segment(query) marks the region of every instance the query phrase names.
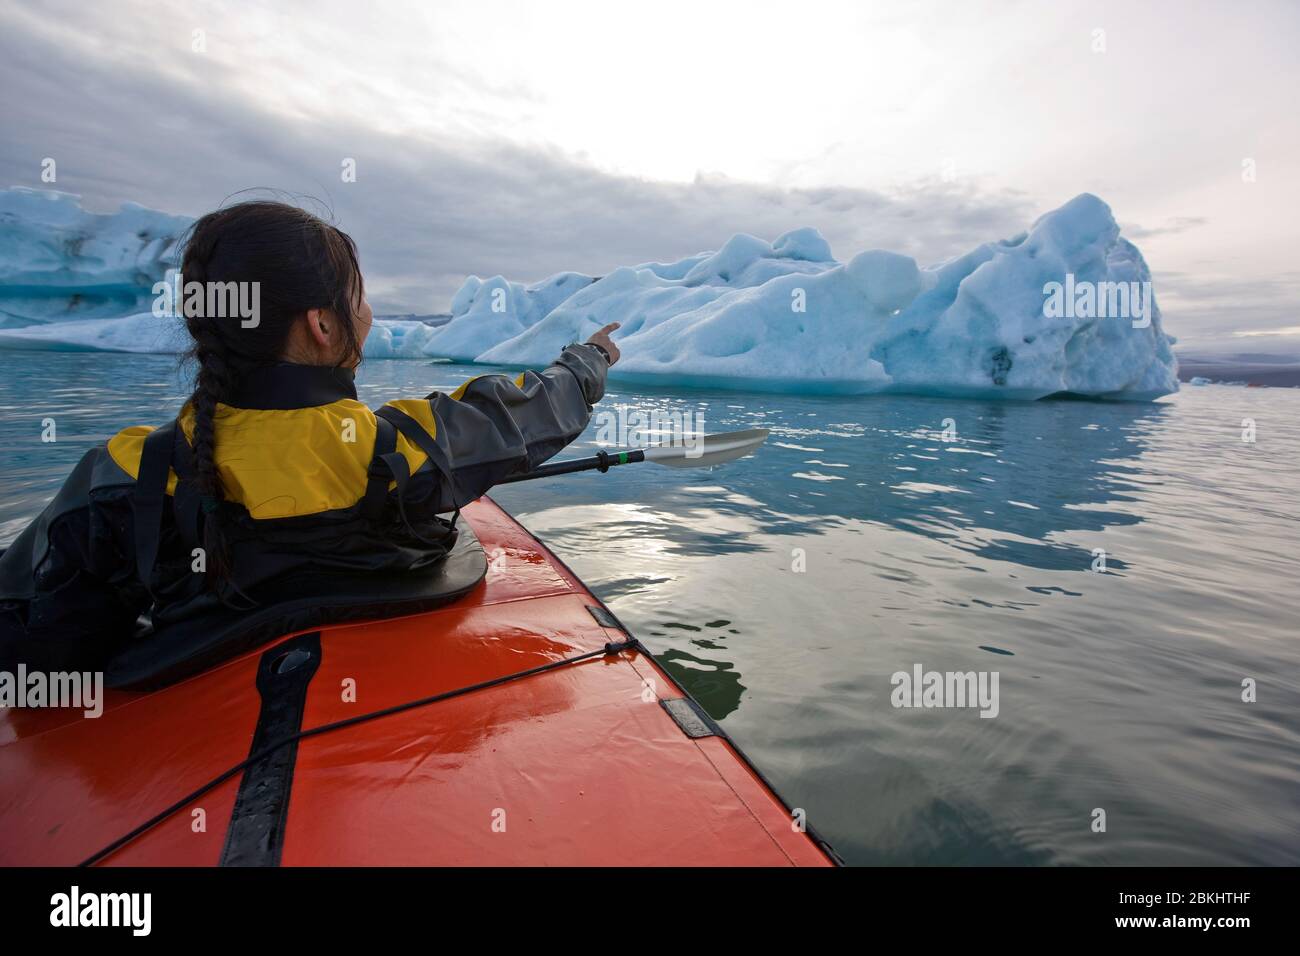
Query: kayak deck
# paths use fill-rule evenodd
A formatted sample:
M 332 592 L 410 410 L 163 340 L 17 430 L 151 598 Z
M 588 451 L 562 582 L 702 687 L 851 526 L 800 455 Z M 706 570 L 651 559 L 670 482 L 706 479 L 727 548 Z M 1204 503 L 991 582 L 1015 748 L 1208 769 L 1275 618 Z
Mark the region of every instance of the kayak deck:
M 275 829 L 281 865 L 745 865 L 833 865 L 828 849 L 793 825 L 791 812 L 715 725 L 680 704 L 681 724 L 662 702 L 688 697 L 638 644 L 607 655 L 601 649 L 630 637 L 557 557 L 486 497 L 463 510 L 490 559 L 486 578 L 468 596 L 451 605 L 405 618 L 319 627 L 319 661 L 300 706 L 302 730 L 453 691 L 593 651 L 597 656 L 298 740 L 285 771 L 266 785 L 284 787 L 286 809 Z M 0 864 L 69 865 L 82 861 L 248 757 L 264 706 L 256 685 L 262 658 L 282 639 L 175 685 L 146 694 L 107 693 L 103 716 L 84 720 L 78 711 L 0 711 Z M 110 865 L 213 865 L 230 860 L 231 824 L 245 774 L 237 773 L 101 860 Z

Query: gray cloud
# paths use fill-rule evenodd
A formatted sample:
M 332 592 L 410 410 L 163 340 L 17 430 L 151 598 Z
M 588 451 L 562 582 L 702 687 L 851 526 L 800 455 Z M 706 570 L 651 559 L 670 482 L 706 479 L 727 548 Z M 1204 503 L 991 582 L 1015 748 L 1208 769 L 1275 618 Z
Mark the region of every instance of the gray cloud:
M 1245 331 L 1270 331 L 1300 325 L 1300 272 L 1285 272 L 1262 278 L 1241 278 L 1217 272 L 1197 273 L 1158 271 L 1152 278 L 1163 312 L 1177 316 L 1179 332 L 1184 344 L 1214 340 L 1229 340 L 1237 333 Z M 1287 336 L 1292 351 L 1300 352 L 1300 338 Z
M 475 138 L 443 143 L 376 132 L 358 125 L 290 119 L 230 94 L 220 75 L 206 83 L 172 79 L 151 59 L 105 55 L 87 58 L 83 50 L 58 43 L 16 20 L 0 39 L 5 140 L 0 152 L 0 183 L 38 186 L 41 158 L 58 160 L 58 189 L 83 194 L 88 204 L 102 209 L 126 199 L 195 216 L 249 187 L 267 187 L 321 199 L 359 243 L 376 308 L 392 312 L 441 310 L 466 274 L 497 274 L 529 282 L 566 268 L 596 274 L 633 262 L 671 259 L 718 246 L 736 231 L 768 238 L 808 224 L 819 228 L 842 258 L 872 247 L 892 248 L 929 262 L 963 252 L 977 243 L 1025 229 L 1035 214 L 1024 196 L 939 186 L 893 195 L 848 188 L 785 189 L 704 176 L 691 183 L 665 183 L 608 175 L 556 152 Z M 357 182 L 340 181 L 342 158 L 356 159 Z
M 1182 216 L 1169 218 L 1163 226 L 1145 227 L 1137 224 L 1125 223 L 1120 224 L 1123 232 L 1126 237 L 1133 241 L 1143 240 L 1158 236 L 1179 234 L 1207 224 L 1209 220 L 1204 217 Z

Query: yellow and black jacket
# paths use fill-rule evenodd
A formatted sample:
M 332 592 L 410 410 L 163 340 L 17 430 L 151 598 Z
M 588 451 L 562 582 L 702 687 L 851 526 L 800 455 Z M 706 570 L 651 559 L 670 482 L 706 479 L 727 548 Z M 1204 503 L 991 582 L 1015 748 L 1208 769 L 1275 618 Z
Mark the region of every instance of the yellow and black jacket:
M 203 503 L 188 480 L 193 415 L 188 406 L 170 426 L 127 428 L 83 457 L 52 502 L 0 557 L 0 669 L 11 670 L 19 662 L 44 670 L 95 669 L 129 641 L 142 615 L 150 616 L 155 631 L 243 602 L 266 603 L 282 583 L 313 575 L 417 572 L 441 560 L 456 539 L 453 513 L 510 474 L 532 469 L 581 434 L 604 391 L 607 362 L 593 346 L 571 345 L 545 371 L 474 377 L 451 393 L 390 402 L 373 412 L 358 400 L 350 371 L 281 363 L 246 376 L 237 395 L 217 407 L 215 459 L 227 501 Z M 206 586 L 199 559 L 205 509 L 221 508 L 231 578 L 220 594 Z

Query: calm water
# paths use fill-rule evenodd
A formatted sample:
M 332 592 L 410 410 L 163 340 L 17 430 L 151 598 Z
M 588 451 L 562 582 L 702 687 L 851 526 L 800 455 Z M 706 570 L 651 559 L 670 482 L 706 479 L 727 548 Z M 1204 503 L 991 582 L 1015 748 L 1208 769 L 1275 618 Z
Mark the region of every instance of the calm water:
M 808 398 L 741 393 L 613 388 L 605 404 L 702 413 L 708 432 L 761 425 L 774 433 L 759 456 L 713 470 L 676 472 L 648 465 L 503 488 L 495 495 L 564 557 L 728 729 L 786 796 L 855 864 L 1298 864 L 1300 854 L 1300 391 L 1210 386 L 1155 404 L 1001 404 L 913 398 Z M 0 544 L 10 541 L 51 495 L 85 447 L 129 423 L 159 423 L 178 406 L 183 392 L 172 358 L 99 354 L 0 354 Z M 985 720 L 974 710 L 894 709 L 889 676 L 919 663 L 929 670 L 999 672 L 1000 714 Z M 361 395 L 369 404 L 451 386 L 477 370 L 394 360 L 364 366 Z M 57 444 L 38 441 L 45 416 L 57 421 Z M 1257 703 L 1241 702 L 1244 678 L 1257 681 Z M 1105 809 L 1107 832 L 1092 833 L 1093 808 Z M 1243 419 L 1255 420 L 1256 442 L 1242 442 Z M 941 440 L 944 419 L 953 419 L 957 440 Z M 1092 571 L 1098 548 L 1106 551 L 1106 572 Z

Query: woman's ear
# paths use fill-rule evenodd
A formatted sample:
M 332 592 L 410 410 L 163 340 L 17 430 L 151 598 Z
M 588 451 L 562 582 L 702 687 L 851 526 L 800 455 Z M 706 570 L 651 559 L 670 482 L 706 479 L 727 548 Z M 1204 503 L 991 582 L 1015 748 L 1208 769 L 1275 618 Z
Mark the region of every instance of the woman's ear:
M 334 350 L 336 340 L 333 315 L 330 310 L 318 309 L 309 309 L 306 314 L 306 322 L 311 339 L 326 353 L 330 353 Z

